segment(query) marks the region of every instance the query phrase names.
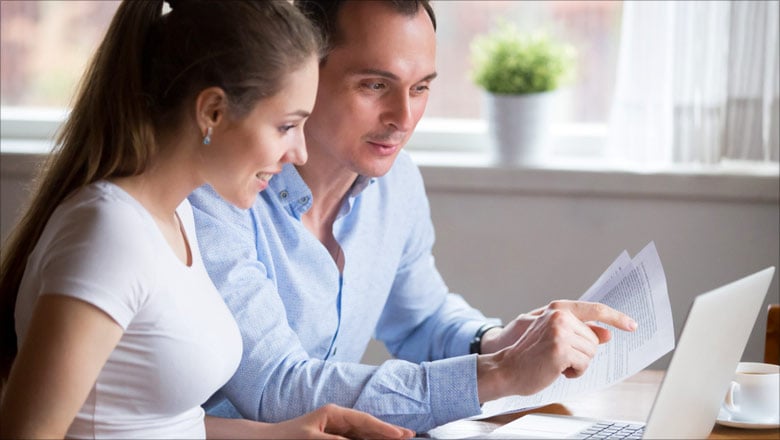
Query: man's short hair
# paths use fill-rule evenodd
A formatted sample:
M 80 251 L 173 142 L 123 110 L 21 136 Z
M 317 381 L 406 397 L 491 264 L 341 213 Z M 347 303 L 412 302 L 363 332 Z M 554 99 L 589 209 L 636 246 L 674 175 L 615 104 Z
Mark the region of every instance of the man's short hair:
M 324 44 L 324 57 L 341 42 L 341 35 L 338 26 L 338 14 L 342 7 L 348 0 L 294 0 L 295 5 L 313 24 L 321 33 Z M 382 4 L 391 8 L 400 14 L 411 17 L 417 14 L 421 6 L 425 10 L 431 20 L 435 32 L 436 29 L 436 20 L 434 12 L 429 0 L 382 0 Z

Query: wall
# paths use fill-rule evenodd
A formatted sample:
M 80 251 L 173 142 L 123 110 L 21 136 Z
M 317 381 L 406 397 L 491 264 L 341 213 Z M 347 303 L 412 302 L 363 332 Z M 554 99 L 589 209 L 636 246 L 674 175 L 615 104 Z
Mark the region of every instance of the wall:
M 545 304 L 556 298 L 577 299 L 625 248 L 632 256 L 654 240 L 665 270 L 677 336 L 694 296 L 769 266 L 779 267 L 780 247 L 777 168 L 760 175 L 746 175 L 738 171 L 616 172 L 539 169 L 513 170 L 474 166 L 426 166 L 426 160 L 419 160 L 426 183 L 437 237 L 434 252 L 439 269 L 451 289 L 488 314 L 508 321 L 517 314 Z M 766 316 L 761 311 L 743 358 L 747 360 L 762 360 Z M 373 342 L 363 360 L 376 364 L 388 356 L 383 347 Z M 780 303 L 776 273 L 766 302 Z M 671 355 L 666 355 L 652 367 L 665 368 Z

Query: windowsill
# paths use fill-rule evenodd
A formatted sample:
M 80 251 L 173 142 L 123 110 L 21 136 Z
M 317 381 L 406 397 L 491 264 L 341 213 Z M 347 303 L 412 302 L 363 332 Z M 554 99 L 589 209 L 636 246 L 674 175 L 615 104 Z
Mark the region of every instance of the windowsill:
M 615 164 L 611 165 L 600 159 L 586 159 L 556 158 L 543 164 L 531 166 L 507 166 L 493 163 L 486 152 L 448 152 L 412 151 L 411 156 L 420 167 L 428 190 L 537 195 L 664 198 L 672 200 L 710 200 L 764 203 L 777 203 L 780 199 L 780 166 L 776 163 L 750 163 L 728 162 L 716 165 L 678 165 L 653 168 L 642 168 Z
M 711 200 L 762 203 L 777 203 L 780 199 L 780 166 L 776 163 L 747 163 L 731 162 L 714 165 L 677 165 L 652 168 L 610 163 L 603 159 L 557 157 L 540 165 L 516 167 L 493 163 L 486 150 L 446 151 L 442 149 L 425 150 L 417 147 L 408 149 L 413 159 L 420 167 L 428 189 L 436 191 L 452 191 L 493 194 L 503 193 L 573 197 L 577 196 L 666 198 L 672 200 Z M 4 175 L 32 175 L 41 156 L 47 154 L 51 147 L 48 141 L 25 139 L 1 139 L 0 144 L 0 172 Z
M 689 200 L 715 200 L 766 203 L 777 203 L 780 198 L 780 163 L 770 163 L 727 161 L 715 165 L 683 164 L 648 166 L 605 160 L 603 148 L 607 132 L 606 124 L 564 124 L 551 127 L 551 153 L 543 163 L 535 165 L 513 166 L 497 163 L 492 159 L 487 147 L 486 125 L 484 121 L 464 120 L 455 121 L 422 119 L 407 149 L 420 167 L 428 190 L 536 195 L 659 198 Z

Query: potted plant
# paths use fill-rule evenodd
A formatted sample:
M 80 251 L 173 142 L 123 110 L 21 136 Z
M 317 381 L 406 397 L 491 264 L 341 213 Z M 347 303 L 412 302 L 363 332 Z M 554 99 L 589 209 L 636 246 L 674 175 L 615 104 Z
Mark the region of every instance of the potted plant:
M 502 23 L 491 33 L 478 36 L 472 41 L 471 50 L 474 82 L 485 90 L 485 109 L 487 114 L 488 126 L 495 158 L 499 163 L 512 165 L 537 163 L 540 159 L 549 130 L 549 123 L 555 92 L 563 82 L 569 78 L 574 64 L 574 49 L 569 45 L 557 42 L 544 34 L 523 34 L 512 24 Z

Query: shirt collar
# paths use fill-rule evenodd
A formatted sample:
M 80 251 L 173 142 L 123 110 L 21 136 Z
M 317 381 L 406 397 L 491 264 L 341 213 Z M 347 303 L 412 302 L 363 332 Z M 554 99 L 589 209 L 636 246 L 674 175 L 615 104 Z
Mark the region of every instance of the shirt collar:
M 289 163 L 284 165 L 281 172 L 270 181 L 268 192 L 273 191 L 273 197 L 277 199 L 281 205 L 285 207 L 298 218 L 310 208 L 312 203 L 312 194 L 310 189 L 301 176 L 294 165 Z M 368 187 L 376 182 L 377 178 L 370 177 L 359 175 L 349 191 L 348 196 L 350 203 L 356 198 Z
M 294 216 L 298 218 L 310 208 L 312 203 L 312 195 L 311 191 L 302 178 L 293 164 L 284 164 L 281 172 L 270 181 L 268 190 L 273 192 L 272 197 L 276 199 L 279 203 L 291 212 Z
M 377 179 L 375 178 L 359 175 L 356 180 L 353 184 L 349 192 L 349 198 L 355 198 L 359 195 L 370 185 L 376 182 Z

